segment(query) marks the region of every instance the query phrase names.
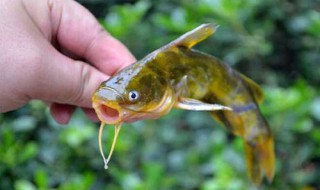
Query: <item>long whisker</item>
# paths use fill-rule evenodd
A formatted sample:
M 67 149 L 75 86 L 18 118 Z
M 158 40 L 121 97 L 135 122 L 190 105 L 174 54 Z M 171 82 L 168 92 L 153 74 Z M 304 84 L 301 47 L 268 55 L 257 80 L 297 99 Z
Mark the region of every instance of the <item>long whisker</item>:
M 100 152 L 103 158 L 105 166 L 104 164 L 104 168 L 107 169 L 108 169 L 108 164 L 110 160 L 116 143 L 118 136 L 119 133 L 122 125 L 122 123 L 119 123 L 114 126 L 115 127 L 115 131 L 113 140 L 111 148 L 107 159 L 106 160 L 103 152 L 101 140 L 102 138 L 102 133 L 104 125 L 104 123 L 101 123 L 99 133 L 99 146 Z
M 112 146 L 107 159 L 106 162 L 107 165 L 110 160 L 115 146 L 118 136 L 119 133 L 122 125 L 122 123 L 117 123 L 119 124 L 115 124 L 114 128 L 115 128 L 114 138 L 113 139 Z M 107 167 L 109 166 L 105 165 L 105 169 L 109 168 Z
M 98 139 L 99 143 L 99 147 L 100 153 L 103 159 L 105 165 L 105 169 L 107 167 L 107 163 L 105 158 L 102 146 L 102 134 L 105 123 L 101 122 L 100 128 L 99 131 L 99 135 Z

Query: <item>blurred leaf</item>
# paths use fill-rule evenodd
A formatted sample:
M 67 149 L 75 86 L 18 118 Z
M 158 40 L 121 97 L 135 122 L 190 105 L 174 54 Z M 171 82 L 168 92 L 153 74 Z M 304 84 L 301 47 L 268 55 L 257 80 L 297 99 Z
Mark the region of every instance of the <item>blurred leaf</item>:
M 310 12 L 308 16 L 308 18 L 310 22 L 310 24 L 307 30 L 313 35 L 318 36 L 319 38 L 320 34 L 320 12 L 314 10 L 310 11 Z
M 36 155 L 38 151 L 37 144 L 31 141 L 25 144 L 22 144 L 21 141 L 15 141 L 13 132 L 9 129 L 8 129 L 3 132 L 2 137 L 2 142 L 0 144 L 0 155 L 1 153 L 0 161 L 7 165 L 7 166 L 11 168 L 32 158 Z
M 150 6 L 150 3 L 147 1 L 138 1 L 136 4 L 132 5 L 115 6 L 110 13 L 106 16 L 105 20 L 104 25 L 107 29 L 109 31 L 116 36 L 122 36 L 126 33 L 129 33 L 131 28 L 135 26 L 138 22 L 140 22 L 142 18 Z
M 60 188 L 57 189 L 62 190 L 67 190 L 74 189 L 83 190 L 90 189 L 90 187 L 91 187 L 95 177 L 94 176 L 94 175 L 88 172 L 86 172 L 81 175 L 77 174 L 69 176 L 69 178 L 67 182 L 63 184 Z
M 297 108 L 301 108 L 299 110 L 295 109 L 294 111 L 303 111 L 310 106 L 310 101 L 313 97 L 315 93 L 314 93 L 313 89 L 309 86 L 303 81 L 299 81 L 291 88 L 285 89 L 270 87 L 272 88 L 266 88 L 265 90 L 266 102 L 263 106 L 263 109 L 264 113 L 268 114 L 272 114 L 285 111 L 286 110 Z
M 41 190 L 45 190 L 48 189 L 48 177 L 44 170 L 42 169 L 38 169 L 35 174 L 35 181 L 37 185 L 37 188 Z
M 91 127 L 87 126 L 82 127 L 76 126 L 69 126 L 63 130 L 60 136 L 60 140 L 64 143 L 65 143 L 72 147 L 76 147 L 83 143 L 83 142 L 92 138 L 97 138 L 95 130 Z
M 311 112 L 314 118 L 316 118 L 320 123 L 320 97 L 317 97 L 313 100 L 312 105 Z
M 36 188 L 31 182 L 24 180 L 19 180 L 15 182 L 15 190 L 36 190 Z
M 164 175 L 164 169 L 163 165 L 162 165 L 158 163 L 145 163 L 143 169 L 145 173 L 146 178 L 144 180 L 145 185 L 146 183 L 146 188 L 149 189 L 157 189 L 157 187 L 159 187 L 164 184 L 161 184 L 162 180 L 162 176 Z
M 23 150 L 18 150 L 19 154 L 19 157 L 17 158 L 19 161 L 20 162 L 24 162 L 34 157 L 38 152 L 38 146 L 37 144 L 33 142 L 30 142 L 26 144 L 23 148 Z
M 129 174 L 125 175 L 122 182 L 121 182 L 123 190 L 124 189 L 140 189 L 142 186 L 142 182 L 138 175 L 134 173 Z
M 29 131 L 35 128 L 36 121 L 35 118 L 34 118 L 30 116 L 23 116 L 21 117 L 20 117 L 13 122 L 12 123 L 13 129 L 16 131 L 21 131 L 21 132 L 25 131 Z

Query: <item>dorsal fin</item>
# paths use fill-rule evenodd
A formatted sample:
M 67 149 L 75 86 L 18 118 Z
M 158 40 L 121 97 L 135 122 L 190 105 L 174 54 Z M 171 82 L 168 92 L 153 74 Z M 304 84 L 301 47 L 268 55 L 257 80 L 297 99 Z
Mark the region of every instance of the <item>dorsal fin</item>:
M 189 48 L 191 48 L 195 45 L 208 37 L 213 34 L 216 30 L 218 26 L 211 23 L 206 23 L 208 24 L 203 24 L 192 30 L 186 33 L 167 45 L 167 48 L 174 46 L 181 46 Z

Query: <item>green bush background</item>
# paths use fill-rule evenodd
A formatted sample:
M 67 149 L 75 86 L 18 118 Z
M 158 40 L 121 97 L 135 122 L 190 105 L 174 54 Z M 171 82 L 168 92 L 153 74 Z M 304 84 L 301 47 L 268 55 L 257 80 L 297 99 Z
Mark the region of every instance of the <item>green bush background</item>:
M 260 106 L 274 133 L 277 158 L 275 179 L 270 185 L 265 180 L 260 187 L 254 187 L 247 179 L 241 139 L 234 137 L 205 113 L 174 110 L 168 115 L 160 119 L 144 121 L 124 125 L 108 170 L 103 170 L 103 162 L 98 150 L 98 124 L 89 121 L 79 110 L 67 126 L 60 126 L 51 118 L 45 105 L 38 101 L 34 101 L 21 109 L 0 115 L 0 189 L 32 190 L 37 189 L 43 190 L 50 189 L 66 190 L 71 189 L 199 189 L 203 190 L 224 189 L 284 189 L 303 190 L 320 189 L 320 97 L 319 93 L 320 77 L 320 0 L 285 0 L 281 1 L 271 0 L 241 0 L 237 1 L 221 0 L 183 0 L 141 1 L 129 0 L 115 1 L 84 0 L 79 1 L 92 11 L 111 34 L 121 40 L 133 53 L 138 59 L 169 42 L 185 32 L 203 23 L 212 22 L 219 24 L 219 30 L 211 37 L 195 48 L 220 58 L 233 67 L 261 84 L 265 94 L 265 102 Z M 105 149 L 109 148 L 113 134 L 113 127 L 106 127 L 104 135 Z

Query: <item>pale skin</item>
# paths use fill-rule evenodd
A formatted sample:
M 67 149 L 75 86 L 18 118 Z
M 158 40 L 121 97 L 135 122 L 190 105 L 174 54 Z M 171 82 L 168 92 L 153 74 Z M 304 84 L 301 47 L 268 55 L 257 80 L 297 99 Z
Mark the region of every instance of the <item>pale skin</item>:
M 135 59 L 125 46 L 105 31 L 91 13 L 75 1 L 71 0 L 0 0 L 0 7 L 0 92 L 0 113 L 17 109 L 34 99 L 42 100 L 50 106 L 50 112 L 53 117 L 58 123 L 65 124 L 69 121 L 76 107 L 81 107 L 87 116 L 93 120 L 98 120 L 92 108 L 91 96 L 101 82 L 107 79 L 118 70 L 134 62 Z

